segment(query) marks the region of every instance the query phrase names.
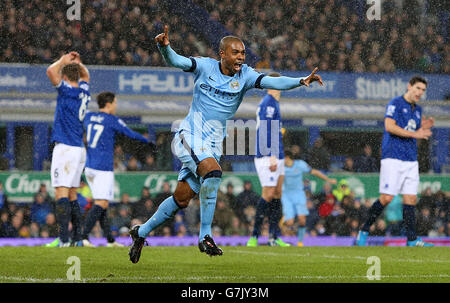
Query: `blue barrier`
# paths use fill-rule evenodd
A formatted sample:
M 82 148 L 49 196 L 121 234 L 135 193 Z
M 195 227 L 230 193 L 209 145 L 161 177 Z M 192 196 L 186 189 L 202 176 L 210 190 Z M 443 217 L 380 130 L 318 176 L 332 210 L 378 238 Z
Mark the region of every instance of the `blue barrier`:
M 104 91 L 112 91 L 124 95 L 168 95 L 191 96 L 194 80 L 193 75 L 176 69 L 150 68 L 131 68 L 88 66 L 91 76 L 91 93 L 97 93 Z M 388 100 L 405 92 L 409 80 L 415 73 L 388 74 L 352 73 L 338 73 L 321 71 L 325 83 L 322 87 L 315 84 L 308 88 L 300 87 L 283 93 L 284 97 L 298 98 L 325 99 L 376 100 Z M 0 65 L 0 93 L 16 92 L 23 93 L 55 93 L 54 89 L 47 78 L 45 73 L 47 66 L 37 65 Z M 450 75 L 422 74 L 428 81 L 428 86 L 424 100 L 444 100 L 450 96 Z M 299 77 L 308 75 L 309 71 L 301 71 L 297 72 L 282 72 L 283 75 Z M 248 95 L 263 95 L 262 90 L 251 90 Z

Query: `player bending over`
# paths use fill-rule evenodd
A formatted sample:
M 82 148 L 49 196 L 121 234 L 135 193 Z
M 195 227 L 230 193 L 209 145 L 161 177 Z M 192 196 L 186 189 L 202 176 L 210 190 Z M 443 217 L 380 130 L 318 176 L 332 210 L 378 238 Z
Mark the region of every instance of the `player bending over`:
M 219 160 L 222 153 L 222 142 L 226 134 L 226 120 L 232 119 L 244 97 L 245 92 L 253 88 L 286 90 L 317 81 L 322 85 L 322 81 L 320 75 L 315 75 L 317 68 L 307 77 L 301 78 L 279 77 L 269 77 L 255 71 L 244 63 L 245 59 L 245 45 L 238 37 L 228 36 L 221 39 L 219 52 L 220 61 L 204 57 L 188 58 L 178 55 L 169 45 L 168 27 L 164 26 L 164 32 L 156 36 L 155 40 L 160 51 L 168 65 L 175 67 L 194 74 L 194 84 L 193 99 L 188 115 L 182 122 L 172 141 L 172 150 L 183 164 L 178 177 L 178 183 L 173 195 L 162 202 L 154 215 L 142 225 L 132 227 L 130 233 L 133 242 L 129 252 L 130 260 L 134 263 L 138 262 L 147 235 L 154 229 L 173 216 L 180 209 L 185 208 L 193 197 L 198 193 L 200 200 L 200 217 L 199 250 L 211 256 L 222 255 L 223 251 L 215 243 L 211 236 L 211 226 L 215 209 L 217 195 L 222 175 L 222 170 L 219 164 Z
M 117 99 L 114 93 L 110 92 L 102 92 L 97 97 L 99 112 L 88 112 L 84 120 L 84 127 L 86 131 L 87 149 L 87 158 L 85 172 L 86 178 L 92 193 L 94 204 L 88 213 L 86 217 L 82 236 L 83 240 L 83 246 L 95 247 L 89 240 L 89 234 L 98 220 L 105 236 L 106 235 L 108 247 L 119 247 L 123 245 L 115 241 L 110 229 L 107 214 L 108 203 L 113 199 L 114 193 L 114 146 L 116 134 L 122 134 L 145 143 L 149 143 L 148 139 L 140 134 L 129 129 L 123 121 L 115 116 L 117 107 Z
M 427 139 L 432 135 L 431 128 L 434 124 L 434 118 L 422 119 L 422 109 L 417 103 L 425 92 L 427 85 L 426 79 L 417 76 L 410 79 L 407 91 L 404 95 L 395 98 L 390 101 L 386 108 L 384 123 L 384 132 L 382 142 L 382 151 L 379 187 L 380 196 L 370 208 L 367 220 L 358 234 L 355 245 L 365 246 L 371 225 L 375 222 L 377 218 L 383 211 L 385 206 L 390 203 L 397 194 L 403 194 L 403 217 L 407 238 L 407 246 L 435 246 L 422 240 L 416 236 L 416 220 L 415 216 L 417 195 L 419 182 L 419 167 L 417 159 L 417 139 Z
M 90 99 L 89 86 L 89 73 L 87 69 L 81 62 L 79 54 L 75 52 L 69 52 L 47 68 L 47 75 L 51 82 L 57 89 L 58 94 L 51 139 L 55 144 L 52 155 L 51 170 L 51 179 L 52 185 L 55 189 L 56 215 L 59 231 L 59 238 L 53 243 L 62 247 L 81 245 L 81 212 L 77 197 L 77 190 L 79 186 L 86 159 L 86 152 L 83 141 L 83 122 Z M 72 221 L 72 231 L 71 244 L 69 241 L 69 221 Z

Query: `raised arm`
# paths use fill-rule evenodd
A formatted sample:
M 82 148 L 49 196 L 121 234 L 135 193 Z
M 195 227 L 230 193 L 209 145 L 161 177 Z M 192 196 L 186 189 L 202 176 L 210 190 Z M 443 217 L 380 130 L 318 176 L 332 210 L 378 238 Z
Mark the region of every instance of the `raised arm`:
M 46 73 L 51 82 L 54 86 L 57 86 L 62 80 L 61 70 L 65 65 L 69 64 L 73 61 L 73 57 L 74 56 L 69 53 L 64 55 L 59 59 L 48 67 Z
M 81 62 L 81 58 L 78 52 L 71 52 L 72 56 L 74 56 L 73 62 L 79 64 L 80 68 L 80 80 L 83 81 L 88 82 L 89 84 L 90 76 L 89 72 L 85 65 Z
M 185 57 L 177 54 L 170 46 L 168 31 L 168 27 L 166 24 L 164 27 L 164 33 L 159 34 L 155 37 L 155 41 L 160 52 L 167 63 L 169 65 L 173 67 L 179 68 L 183 70 L 188 70 L 192 67 L 192 63 L 191 59 Z
M 304 85 L 309 87 L 310 83 L 317 81 L 322 87 L 323 83 L 320 75 L 315 74 L 318 70 L 317 66 L 310 75 L 306 77 L 296 78 L 282 76 L 280 77 L 274 77 L 266 76 L 261 79 L 261 85 L 260 83 L 261 88 L 266 89 L 287 90 L 295 88 Z

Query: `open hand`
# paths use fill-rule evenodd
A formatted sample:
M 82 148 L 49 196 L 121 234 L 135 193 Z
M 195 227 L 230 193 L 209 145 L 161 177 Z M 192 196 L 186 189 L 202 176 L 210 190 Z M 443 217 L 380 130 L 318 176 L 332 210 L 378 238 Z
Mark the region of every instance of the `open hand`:
M 158 34 L 155 38 L 155 42 L 161 46 L 166 46 L 170 44 L 169 40 L 168 29 L 168 25 L 164 25 L 164 33 L 162 33 Z
M 322 79 L 320 75 L 317 75 L 315 74 L 318 70 L 317 66 L 313 71 L 306 79 L 302 79 L 301 82 L 301 84 L 306 86 L 309 87 L 310 83 L 317 81 L 318 81 L 321 86 L 323 85 Z

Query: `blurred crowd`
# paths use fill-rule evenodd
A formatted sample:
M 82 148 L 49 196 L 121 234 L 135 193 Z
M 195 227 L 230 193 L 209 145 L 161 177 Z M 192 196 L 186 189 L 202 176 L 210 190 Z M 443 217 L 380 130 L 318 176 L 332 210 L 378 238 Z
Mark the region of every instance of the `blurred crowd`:
M 319 193 L 312 195 L 307 178 L 304 183 L 309 213 L 307 217 L 307 235 L 314 237 L 327 235 L 356 237 L 359 228 L 366 218 L 373 200 L 356 198 L 344 178 L 335 186 L 325 183 Z M 43 183 L 35 195 L 33 203 L 18 204 L 9 202 L 0 182 L 0 237 L 19 237 L 23 238 L 44 237 L 58 237 L 58 232 L 54 212 L 54 202 Z M 243 190 L 236 195 L 233 184 L 227 184 L 225 192 L 219 191 L 212 228 L 213 236 L 251 236 L 256 210 L 256 204 L 260 197 L 254 190 L 250 181 L 244 181 Z M 173 194 L 169 182 L 164 182 L 161 192 L 151 196 L 149 188 L 143 186 L 139 201 L 131 202 L 129 194 L 122 193 L 119 201 L 110 204 L 108 212 L 112 232 L 114 236 L 128 236 L 129 229 L 136 224 L 141 224 L 151 217 L 161 202 Z M 434 193 L 428 187 L 420 196 L 417 206 L 417 235 L 434 237 L 450 235 L 449 207 L 450 197 L 441 191 Z M 174 217 L 152 232 L 150 236 L 198 236 L 200 220 L 200 200 L 194 197 L 187 208 L 180 210 Z M 399 195 L 386 208 L 383 214 L 371 228 L 371 235 L 382 236 L 405 236 L 402 221 L 402 203 Z M 93 204 L 88 185 L 83 182 L 77 196 L 84 216 Z M 98 222 L 89 236 L 96 238 L 104 236 Z M 296 236 L 294 231 L 282 225 L 282 236 Z M 262 226 L 262 236 L 268 236 L 268 218 Z
M 369 21 L 365 16 L 365 11 L 355 12 L 354 1 L 326 0 L 281 0 L 194 0 L 195 4 L 207 11 L 211 20 L 219 22 L 229 32 L 242 38 L 246 44 L 261 60 L 255 66 L 261 69 L 288 70 L 310 70 L 317 65 L 323 71 L 354 72 L 379 72 L 412 71 L 432 73 L 450 73 L 450 46 L 446 37 L 441 35 L 441 20 L 437 17 L 438 11 L 431 0 L 427 16 L 422 17 L 417 1 L 411 0 L 401 8 L 395 6 L 394 1 L 385 1 L 380 21 Z M 170 25 L 170 39 L 172 47 L 179 53 L 186 56 L 205 56 L 217 58 L 217 51 L 205 37 L 200 29 L 191 27 L 182 17 L 170 13 L 162 0 L 95 0 L 82 2 L 80 21 L 68 21 L 66 14 L 67 7 L 55 0 L 5 0 L 0 2 L 0 62 L 50 63 L 67 51 L 75 50 L 81 53 L 84 63 L 102 65 L 165 66 L 154 42 L 154 37 L 163 30 L 164 23 Z

